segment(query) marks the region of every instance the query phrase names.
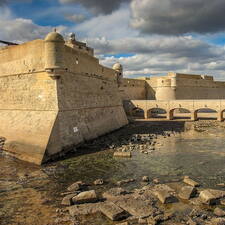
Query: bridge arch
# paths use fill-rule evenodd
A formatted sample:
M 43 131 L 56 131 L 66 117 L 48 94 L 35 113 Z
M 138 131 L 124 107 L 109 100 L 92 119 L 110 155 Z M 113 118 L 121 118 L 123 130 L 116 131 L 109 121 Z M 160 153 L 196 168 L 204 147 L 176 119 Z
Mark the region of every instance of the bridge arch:
M 191 111 L 189 109 L 183 108 L 173 108 L 172 110 L 171 108 L 168 114 L 169 114 L 168 116 L 170 117 L 167 119 L 191 119 Z
M 154 107 L 156 108 L 151 108 L 147 110 L 147 118 L 166 118 L 167 111 L 165 109 L 161 108 L 158 108 Z
M 214 120 L 218 119 L 218 115 L 219 113 L 216 109 L 208 108 L 198 108 L 200 109 L 195 109 L 194 114 L 194 118 L 195 120 L 200 119 L 200 120 L 202 119 L 206 119 L 206 120 L 210 119 L 214 119 Z
M 145 117 L 145 113 L 144 109 L 141 108 L 136 106 L 137 107 L 133 107 L 131 110 L 131 115 L 136 118 L 140 119 L 144 119 Z

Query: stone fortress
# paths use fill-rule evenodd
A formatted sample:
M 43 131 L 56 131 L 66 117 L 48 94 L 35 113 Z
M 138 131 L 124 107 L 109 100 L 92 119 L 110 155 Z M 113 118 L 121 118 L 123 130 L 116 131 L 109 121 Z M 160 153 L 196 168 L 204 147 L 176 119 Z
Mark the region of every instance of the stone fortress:
M 225 108 L 221 99 L 225 99 L 225 82 L 215 82 L 211 76 L 190 75 L 171 73 L 164 77 L 158 77 L 131 79 L 123 78 L 123 67 L 117 62 L 112 69 L 100 65 L 98 59 L 94 57 L 94 50 L 83 43 L 77 41 L 73 34 L 67 42 L 58 32 L 50 32 L 44 40 L 36 40 L 18 45 L 8 46 L 0 48 L 0 135 L 4 141 L 3 149 L 17 158 L 37 164 L 41 164 L 49 159 L 54 155 L 65 152 L 86 141 L 120 128 L 128 123 L 127 114 L 136 108 L 143 105 L 146 119 L 150 114 L 146 107 L 150 103 L 157 109 L 158 104 L 164 104 L 166 109 L 174 101 L 187 101 L 192 108 L 196 99 L 206 99 L 214 105 L 210 108 L 219 108 L 218 112 L 222 112 Z M 181 107 L 181 102 L 177 102 L 173 109 Z M 199 100 L 203 107 L 207 108 L 204 100 Z M 172 119 L 170 110 L 168 119 Z

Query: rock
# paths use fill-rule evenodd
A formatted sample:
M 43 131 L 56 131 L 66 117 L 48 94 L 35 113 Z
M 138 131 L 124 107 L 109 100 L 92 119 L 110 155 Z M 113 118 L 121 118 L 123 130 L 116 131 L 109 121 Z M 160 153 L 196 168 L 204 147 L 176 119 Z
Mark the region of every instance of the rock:
M 217 202 L 218 202 L 216 197 L 208 190 L 203 190 L 202 192 L 201 190 L 199 197 L 202 202 L 206 204 L 211 205 L 217 204 Z
M 121 188 L 114 188 L 110 189 L 102 194 L 102 197 L 108 199 L 108 200 L 119 196 L 122 195 L 128 194 L 129 193 L 125 190 Z
M 174 203 L 178 201 L 178 199 L 168 191 L 166 190 L 159 190 L 155 192 L 155 194 L 160 201 L 161 203 L 166 204 L 170 203 Z
M 129 222 L 122 222 L 124 223 L 115 224 L 118 225 L 130 225 Z
M 182 187 L 179 193 L 179 197 L 182 199 L 186 199 L 187 200 L 193 197 L 195 197 L 196 193 L 197 193 L 197 189 L 195 187 L 189 186 L 186 186 Z
M 221 183 L 217 184 L 217 186 L 221 187 L 225 187 L 225 183 Z
M 154 178 L 156 179 L 153 179 L 153 183 L 155 184 L 159 184 L 160 182 L 158 178 Z
M 151 205 L 149 201 L 143 201 L 142 199 L 131 197 L 133 196 L 130 196 L 126 198 L 124 197 L 114 202 L 117 205 L 121 208 L 128 212 L 130 214 L 136 217 L 143 217 L 141 218 L 147 217 L 151 215 L 155 212 L 155 208 Z
M 147 224 L 147 219 L 139 218 L 138 223 L 139 224 Z
M 100 212 L 100 206 L 105 203 L 99 202 L 101 203 L 90 203 L 79 205 L 74 205 L 67 208 L 67 209 L 69 212 L 69 213 L 72 217 L 76 216 L 85 215 L 94 214 L 98 212 Z
M 210 221 L 210 225 L 225 225 L 225 219 L 221 218 L 214 218 Z
M 225 215 L 225 210 L 222 209 L 217 207 L 217 208 L 214 209 L 214 214 L 219 217 L 224 217 Z
M 149 177 L 147 176 L 143 176 L 142 179 L 143 182 L 149 182 Z
M 77 181 L 79 182 L 76 182 L 71 185 L 66 189 L 71 192 L 78 191 L 82 188 L 83 184 L 81 181 Z
M 220 200 L 222 201 L 225 196 L 225 191 L 218 190 L 212 189 L 206 189 L 208 190 L 201 191 L 199 196 L 202 202 L 206 204 L 213 205 L 217 204 L 221 204 Z
M 131 158 L 132 157 L 131 152 L 114 152 L 114 156 L 113 154 L 114 157 L 118 157 Z
M 197 223 L 193 220 L 190 218 L 189 219 L 187 222 L 188 225 L 197 225 Z
M 185 176 L 183 182 L 189 185 L 194 187 L 198 187 L 199 185 L 199 183 L 198 183 L 187 176 Z
M 127 180 L 118 181 L 117 184 L 119 186 L 123 185 L 124 184 L 130 183 L 135 181 L 135 179 L 125 179 Z
M 104 183 L 103 179 L 98 179 L 94 181 L 94 185 L 103 185 Z
M 72 198 L 72 202 L 76 204 L 87 203 L 96 202 L 98 199 L 96 194 L 94 190 L 90 190 L 92 191 L 87 191 L 79 193 L 79 194 Z
M 113 203 L 111 202 L 107 202 L 109 203 L 106 203 L 100 206 L 100 211 L 106 216 L 110 219 L 114 221 L 117 221 L 125 218 L 128 217 L 127 211 L 126 213 L 123 209 L 122 209 Z
M 61 204 L 67 206 L 73 205 L 72 204 L 72 198 L 77 195 L 77 193 L 75 194 L 70 194 L 64 197 L 62 200 Z

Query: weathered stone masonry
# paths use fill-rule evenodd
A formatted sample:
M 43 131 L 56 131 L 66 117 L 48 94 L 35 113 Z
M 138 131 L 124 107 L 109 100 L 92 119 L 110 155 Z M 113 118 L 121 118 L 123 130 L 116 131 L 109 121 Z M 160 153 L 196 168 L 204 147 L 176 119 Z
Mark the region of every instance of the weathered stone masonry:
M 69 43 L 65 43 L 62 36 L 56 32 L 52 32 L 47 36 L 45 40 L 37 40 L 16 46 L 7 47 L 0 50 L 0 135 L 5 138 L 4 149 L 14 156 L 18 158 L 38 164 L 40 164 L 55 154 L 68 149 L 82 142 L 99 136 L 119 128 L 127 124 L 127 120 L 118 90 L 118 79 L 114 70 L 101 66 L 98 60 L 93 55 L 93 51 L 84 44 L 72 39 Z

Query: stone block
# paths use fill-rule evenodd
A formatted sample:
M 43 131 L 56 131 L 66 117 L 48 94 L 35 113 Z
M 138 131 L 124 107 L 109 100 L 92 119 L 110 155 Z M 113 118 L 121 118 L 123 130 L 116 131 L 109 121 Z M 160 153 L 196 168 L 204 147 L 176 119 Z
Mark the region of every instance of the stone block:
M 102 197 L 108 199 L 112 199 L 121 195 L 124 195 L 128 193 L 127 191 L 122 188 L 113 188 L 111 189 L 110 189 L 102 194 Z
M 109 202 L 106 203 L 100 206 L 100 211 L 106 216 L 110 219 L 114 221 L 117 221 L 125 218 L 128 217 L 128 213 L 126 212 L 122 209 L 113 203 Z
M 92 191 L 88 191 L 82 192 L 74 197 L 72 198 L 72 202 L 75 204 L 89 203 L 96 202 L 98 199 L 96 194 L 94 190 L 90 190 Z
M 185 178 L 184 176 L 183 182 L 189 185 L 194 187 L 198 187 L 199 185 L 199 183 L 198 183 L 187 176 Z
M 72 198 L 78 194 L 70 194 L 66 196 L 62 199 L 62 200 L 61 204 L 67 206 L 73 205 L 72 204 Z
M 174 203 L 178 201 L 178 199 L 168 191 L 166 190 L 159 190 L 155 192 L 155 194 L 160 201 L 161 203 L 166 204 L 170 203 Z
M 197 193 L 197 189 L 195 187 L 189 186 L 186 186 L 182 187 L 180 191 L 178 196 L 182 199 L 188 200 L 189 199 L 193 197 L 195 197 L 196 193 Z
M 114 152 L 114 155 L 112 156 L 116 157 L 127 158 L 131 158 L 132 156 L 131 152 Z
M 216 197 L 208 190 L 203 190 L 202 192 L 201 190 L 199 197 L 202 202 L 206 204 L 211 205 L 217 204 L 217 202 L 218 202 Z

